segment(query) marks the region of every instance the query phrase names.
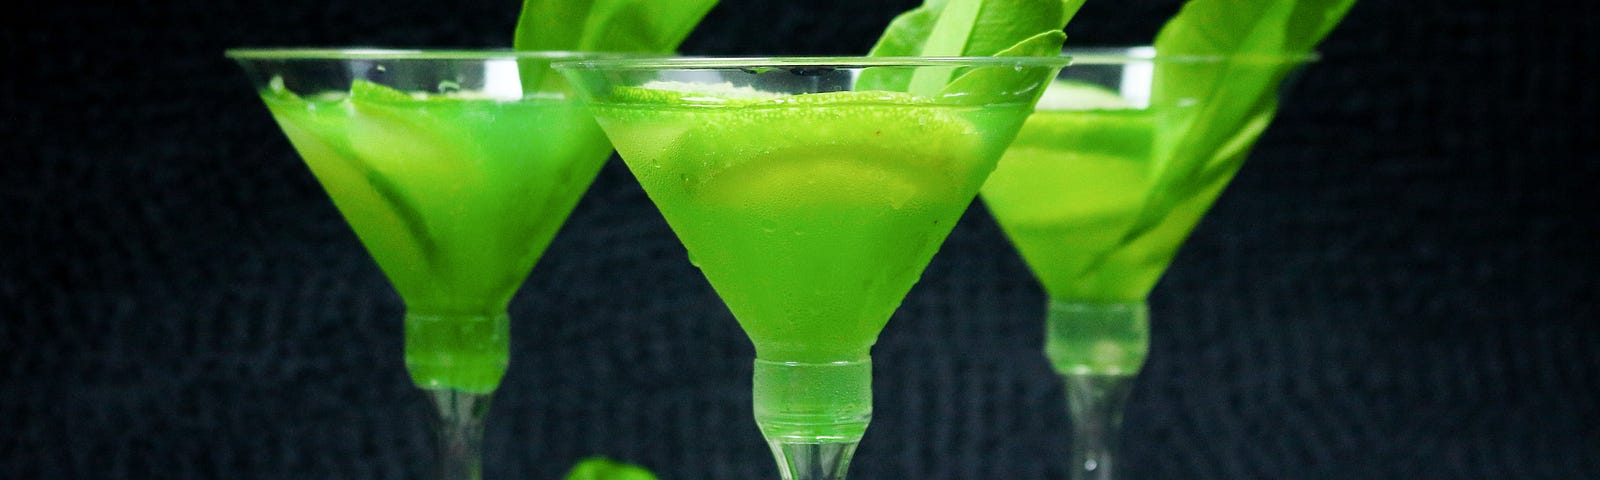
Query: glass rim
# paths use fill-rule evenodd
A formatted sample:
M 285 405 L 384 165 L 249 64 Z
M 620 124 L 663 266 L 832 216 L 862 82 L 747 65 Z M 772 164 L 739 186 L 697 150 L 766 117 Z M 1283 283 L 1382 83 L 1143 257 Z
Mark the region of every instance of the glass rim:
M 296 47 L 231 48 L 224 51 L 224 57 L 239 60 L 467 60 L 522 59 L 573 60 L 597 58 L 615 58 L 627 56 L 652 56 L 648 54 L 570 51 L 528 51 L 505 48 L 485 49 L 411 49 L 355 47 L 339 48 Z
M 648 57 L 565 60 L 552 63 L 552 67 L 559 70 L 635 70 L 721 70 L 760 67 L 787 68 L 928 67 L 1066 67 L 1071 61 L 1067 56 L 1050 57 L 1028 56 L 1003 57 L 997 56 L 973 57 L 951 56 L 910 57 L 825 56 L 764 57 L 760 56 L 688 57 Z
M 1321 59 L 1321 55 L 1315 51 L 1299 54 L 1267 54 L 1261 53 L 1218 55 L 1162 55 L 1151 45 L 1107 46 L 1069 46 L 1062 48 L 1062 56 L 1070 58 L 1073 66 L 1092 65 L 1112 65 L 1139 62 L 1166 63 L 1207 63 L 1229 61 L 1272 63 L 1311 63 Z

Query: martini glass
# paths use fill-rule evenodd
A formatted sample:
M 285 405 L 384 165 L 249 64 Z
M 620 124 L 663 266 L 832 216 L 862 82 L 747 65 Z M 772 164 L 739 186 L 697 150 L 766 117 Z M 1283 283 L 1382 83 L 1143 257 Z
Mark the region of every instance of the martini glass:
M 1148 352 L 1148 295 L 1190 233 L 1233 176 L 1277 109 L 1278 91 L 1287 76 L 1313 56 L 1163 57 L 1148 46 L 1122 49 L 1065 49 L 1075 64 L 1054 81 L 980 193 L 985 204 L 1048 293 L 1046 354 L 1065 382 L 1073 427 L 1073 479 L 1111 479 L 1125 398 Z
M 872 415 L 870 346 L 968 205 L 1023 122 L 1046 83 L 1066 61 L 1059 58 L 848 58 L 624 59 L 564 62 L 555 66 L 573 81 L 626 163 L 754 345 L 753 406 L 755 418 L 786 480 L 841 479 Z
M 491 397 L 510 361 L 508 303 L 612 150 L 588 111 L 567 94 L 566 82 L 548 68 L 552 61 L 589 57 L 572 53 L 488 51 L 280 50 L 229 50 L 244 69 L 272 115 L 405 302 L 405 363 L 413 382 L 427 393 L 440 413 L 440 477 L 449 480 L 479 478 L 482 430 Z

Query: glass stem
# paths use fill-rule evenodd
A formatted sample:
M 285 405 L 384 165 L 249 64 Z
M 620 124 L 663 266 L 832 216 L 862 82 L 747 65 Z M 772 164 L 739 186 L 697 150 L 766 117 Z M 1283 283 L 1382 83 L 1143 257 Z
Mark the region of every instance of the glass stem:
M 406 367 L 415 384 L 424 389 L 435 390 L 449 389 L 483 393 L 493 392 L 503 377 L 509 364 L 510 320 L 506 313 L 484 314 L 432 314 L 408 310 L 405 320 L 405 349 Z
M 770 446 L 783 480 L 843 480 L 855 451 L 870 421 L 872 408 L 870 359 L 824 363 L 779 362 L 757 359 L 754 366 L 753 399 L 755 418 Z
M 1117 444 L 1120 439 L 1124 406 L 1134 381 L 1145 360 L 1148 349 L 1148 311 L 1145 302 L 1081 302 L 1052 299 L 1048 305 L 1046 353 L 1054 367 L 1064 380 L 1069 412 L 1073 426 L 1071 478 L 1075 480 L 1113 480 Z
M 845 480 L 850 462 L 860 441 L 820 443 L 787 442 L 781 439 L 769 439 L 769 445 L 778 464 L 781 478 L 785 480 Z
M 426 389 L 438 412 L 438 480 L 479 480 L 481 476 L 482 443 L 485 419 L 489 410 L 491 394 L 465 392 L 452 389 Z
M 1134 375 L 1084 375 L 1064 374 L 1068 404 L 1073 428 L 1071 466 L 1073 480 L 1110 480 L 1114 478 L 1117 443 L 1120 437 L 1123 409 Z

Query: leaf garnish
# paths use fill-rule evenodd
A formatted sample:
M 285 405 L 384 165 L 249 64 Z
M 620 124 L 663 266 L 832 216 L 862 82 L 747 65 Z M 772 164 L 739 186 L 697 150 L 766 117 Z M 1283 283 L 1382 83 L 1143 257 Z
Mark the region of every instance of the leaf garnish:
M 668 54 L 674 51 L 717 2 L 717 0 L 525 0 L 514 35 L 513 48 L 522 51 L 564 51 Z M 563 80 L 558 76 L 549 76 L 548 60 L 530 59 L 518 61 L 524 93 L 557 90 Z
M 1160 226 L 1176 204 L 1235 171 L 1277 110 L 1279 85 L 1300 63 L 1280 61 L 1283 56 L 1307 55 L 1333 29 L 1353 5 L 1356 0 L 1191 0 L 1164 26 L 1154 43 L 1159 56 L 1170 59 L 1155 65 L 1151 103 L 1153 108 L 1165 108 L 1155 145 L 1163 148 L 1155 154 L 1152 168 L 1157 174 L 1153 196 L 1124 238 L 1135 239 Z M 1201 58 L 1229 57 L 1227 62 L 1173 61 L 1182 57 Z
M 1061 37 L 1041 37 L 1048 32 L 1059 32 L 1065 24 L 1066 9 L 1076 10 L 1084 0 L 927 0 L 923 5 L 902 14 L 892 21 L 869 54 L 873 56 L 991 56 L 1004 52 L 1039 51 L 1051 56 L 1059 52 Z M 915 70 L 895 69 L 870 69 L 862 74 L 858 88 L 909 92 L 920 95 L 931 96 L 947 89 L 957 72 L 955 68 L 920 68 Z M 1052 39 L 1057 38 L 1053 49 L 1040 48 Z M 984 88 L 975 81 L 966 84 L 971 88 Z
M 516 30 L 513 47 L 518 50 L 551 50 L 632 53 L 672 53 L 718 1 L 711 0 L 525 0 Z

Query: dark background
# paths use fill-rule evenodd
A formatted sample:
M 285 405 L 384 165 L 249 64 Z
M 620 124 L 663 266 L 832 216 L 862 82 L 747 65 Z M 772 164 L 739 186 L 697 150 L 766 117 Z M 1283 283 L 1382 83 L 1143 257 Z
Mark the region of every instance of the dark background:
M 1594 75 L 1600 8 L 1585 0 L 1363 0 L 1321 48 L 1326 58 L 1305 72 L 1277 122 L 1153 295 L 1153 350 L 1128 407 L 1123 471 L 1134 479 L 1600 478 L 1600 327 L 1596 275 L 1597 91 Z M 4 14 L 0 133 L 0 479 L 419 479 L 431 464 L 426 400 L 411 387 L 401 365 L 401 304 L 221 50 L 239 46 L 505 47 L 520 4 L 514 0 L 78 1 L 13 6 Z M 599 453 L 647 465 L 669 480 L 776 479 L 748 407 L 750 346 L 627 172 L 611 161 L 512 305 L 516 357 L 492 412 L 486 467 L 490 479 L 554 479 L 578 458 Z M 1043 296 L 982 207 L 970 209 L 875 348 L 877 416 L 851 472 L 860 479 L 1062 479 L 1067 471 L 1063 395 L 1040 353 Z M 860 54 L 889 20 L 916 1 L 723 1 L 682 48 L 690 54 Z M 1092 0 L 1068 30 L 1076 44 L 1147 43 L 1179 1 Z

